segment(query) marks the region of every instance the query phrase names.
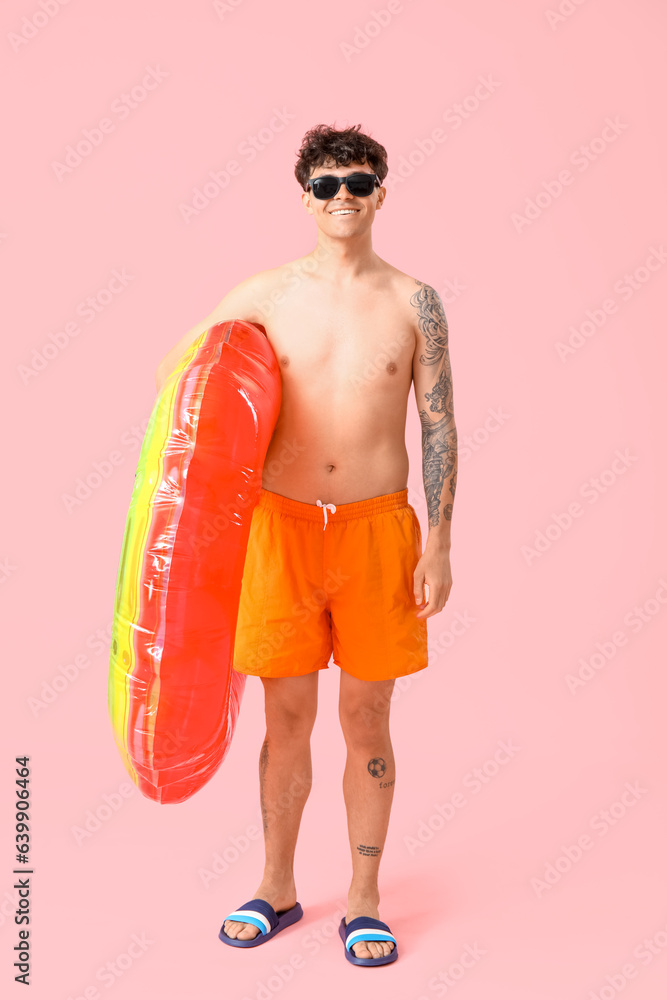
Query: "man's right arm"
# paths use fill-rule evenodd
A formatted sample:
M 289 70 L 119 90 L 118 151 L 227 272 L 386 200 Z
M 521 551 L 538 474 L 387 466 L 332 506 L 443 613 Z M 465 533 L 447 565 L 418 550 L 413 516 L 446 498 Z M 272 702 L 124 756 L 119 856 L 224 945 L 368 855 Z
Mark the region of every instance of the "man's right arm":
M 208 316 L 189 331 L 168 353 L 159 364 L 156 373 L 156 388 L 159 393 L 167 378 L 175 368 L 179 360 L 195 340 L 203 333 L 218 322 L 226 320 L 239 319 L 264 325 L 262 305 L 265 298 L 268 283 L 267 272 L 259 272 L 238 284 L 228 293 Z

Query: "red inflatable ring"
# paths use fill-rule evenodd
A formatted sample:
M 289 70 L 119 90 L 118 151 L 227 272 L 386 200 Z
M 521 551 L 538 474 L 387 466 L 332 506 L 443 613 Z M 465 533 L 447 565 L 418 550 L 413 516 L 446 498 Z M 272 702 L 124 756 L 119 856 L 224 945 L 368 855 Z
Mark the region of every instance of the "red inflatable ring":
M 231 666 L 246 550 L 253 510 L 259 498 L 264 460 L 281 408 L 280 366 L 261 326 L 233 319 L 212 326 L 194 341 L 158 394 L 143 441 L 125 529 L 116 587 L 108 688 L 109 710 L 114 737 L 128 773 L 145 796 L 162 804 L 187 800 L 211 778 L 229 751 L 246 679 Z

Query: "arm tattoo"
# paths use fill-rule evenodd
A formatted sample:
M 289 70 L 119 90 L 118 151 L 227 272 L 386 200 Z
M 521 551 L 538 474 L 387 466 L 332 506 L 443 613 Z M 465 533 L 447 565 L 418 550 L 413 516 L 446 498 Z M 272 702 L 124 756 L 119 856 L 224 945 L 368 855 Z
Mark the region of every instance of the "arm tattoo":
M 427 502 L 428 521 L 430 525 L 438 525 L 442 491 L 445 480 L 449 475 L 449 490 L 453 501 L 456 485 L 456 474 L 455 470 L 457 446 L 457 429 L 447 429 L 447 419 L 435 424 L 431 422 L 425 411 L 420 411 L 422 426 L 423 475 Z M 445 520 L 451 520 L 453 503 L 447 503 L 444 508 Z
M 429 525 L 439 524 L 441 499 L 445 481 L 449 476 L 449 490 L 452 502 L 445 503 L 443 510 L 445 520 L 451 520 L 456 483 L 457 461 L 457 432 L 454 424 L 452 376 L 448 348 L 448 326 L 442 302 L 435 289 L 416 279 L 419 288 L 411 298 L 411 304 L 418 312 L 418 326 L 426 341 L 426 350 L 419 358 L 419 363 L 425 366 L 438 365 L 436 381 L 431 391 L 423 396 L 429 404 L 428 410 L 418 410 L 422 429 L 423 475 L 425 488 Z M 434 420 L 429 413 L 438 415 Z
M 448 327 L 442 303 L 438 294 L 432 287 L 420 281 L 415 279 L 420 288 L 411 298 L 411 304 L 419 311 L 419 328 L 426 338 L 427 346 L 426 354 L 421 356 L 419 360 L 423 364 L 428 365 L 439 362 L 447 350 Z

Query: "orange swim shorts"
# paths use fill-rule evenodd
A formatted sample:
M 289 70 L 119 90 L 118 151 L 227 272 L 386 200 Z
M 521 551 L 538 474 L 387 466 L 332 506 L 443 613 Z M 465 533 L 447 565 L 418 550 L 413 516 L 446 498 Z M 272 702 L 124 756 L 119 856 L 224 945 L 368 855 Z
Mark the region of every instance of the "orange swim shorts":
M 427 619 L 416 617 L 418 609 L 414 596 L 414 571 L 422 552 L 421 528 L 414 508 L 407 501 L 407 489 L 355 502 L 337 505 L 304 503 L 261 488 L 259 501 L 253 512 L 243 576 L 233 661 L 236 671 L 263 677 L 294 677 L 327 668 L 332 654 L 334 663 L 349 674 L 363 680 L 385 680 L 410 674 L 427 667 Z

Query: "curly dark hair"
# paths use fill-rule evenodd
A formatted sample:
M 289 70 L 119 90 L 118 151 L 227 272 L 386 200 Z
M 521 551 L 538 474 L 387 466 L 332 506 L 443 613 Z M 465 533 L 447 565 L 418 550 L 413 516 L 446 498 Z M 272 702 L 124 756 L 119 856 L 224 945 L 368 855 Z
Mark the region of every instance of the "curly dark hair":
M 378 176 L 381 184 L 387 175 L 387 152 L 385 147 L 361 131 L 361 124 L 340 130 L 324 124 L 318 124 L 304 134 L 295 169 L 295 175 L 302 188 L 307 191 L 307 183 L 313 170 L 332 158 L 337 166 L 346 166 L 353 162 L 367 163 Z

